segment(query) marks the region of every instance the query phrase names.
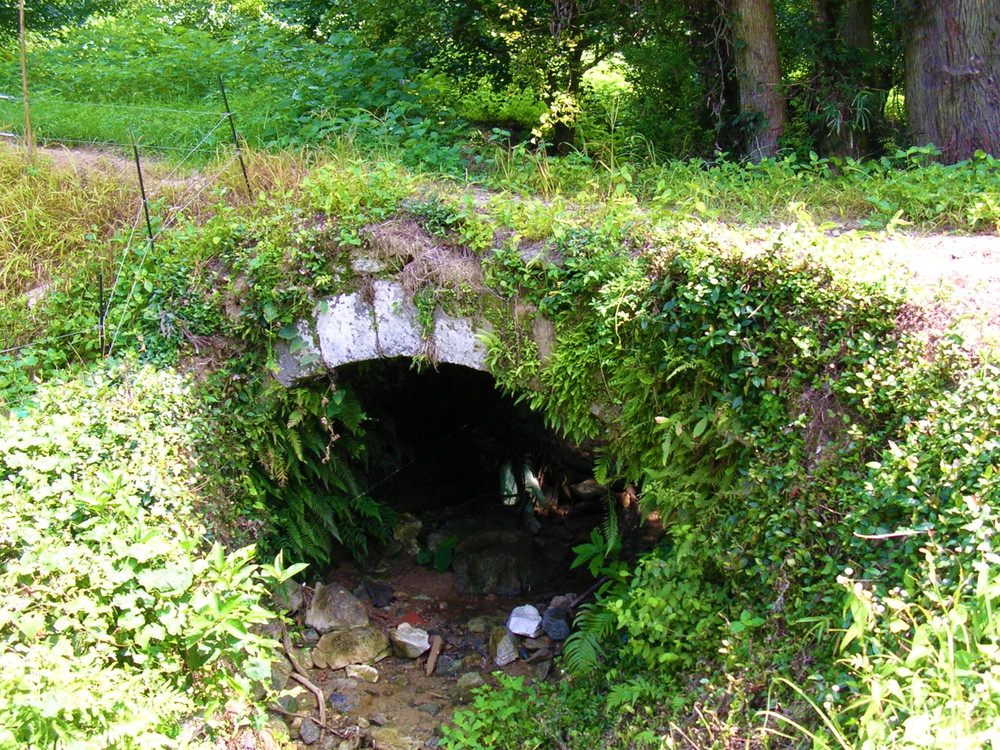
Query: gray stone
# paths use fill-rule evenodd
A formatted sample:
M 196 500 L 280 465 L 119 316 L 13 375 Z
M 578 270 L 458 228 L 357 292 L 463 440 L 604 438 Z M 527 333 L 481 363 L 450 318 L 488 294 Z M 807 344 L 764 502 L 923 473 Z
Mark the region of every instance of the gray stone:
M 359 687 L 360 683 L 358 679 L 347 677 L 330 679 L 324 686 L 328 691 L 350 693 L 356 691 Z M 358 665 L 349 665 L 345 669 L 345 671 L 352 666 L 360 666 Z
M 507 628 L 514 634 L 530 638 L 534 638 L 541 634 L 542 630 L 542 616 L 534 606 L 530 605 L 523 605 L 513 609 L 507 621 Z
M 468 621 L 467 626 L 470 633 L 485 633 L 491 627 L 491 619 L 484 616 L 479 616 L 472 618 Z
M 458 679 L 454 696 L 459 703 L 471 703 L 473 690 L 486 684 L 486 681 L 480 672 L 470 672 L 464 674 Z
M 385 727 L 370 730 L 369 735 L 375 750 L 415 750 L 419 747 L 419 743 L 406 736 L 401 735 L 394 729 Z
M 346 673 L 348 677 L 370 683 L 377 683 L 379 678 L 379 672 L 375 667 L 364 664 L 354 664 L 346 666 Z
M 543 661 L 535 665 L 534 676 L 537 682 L 543 682 L 548 678 L 552 670 L 552 660 Z
M 424 630 L 413 626 L 409 623 L 403 622 L 390 635 L 394 654 L 400 658 L 415 659 L 430 649 L 429 634 Z
M 390 648 L 389 639 L 383 632 L 371 626 L 367 626 L 328 633 L 322 636 L 312 654 L 312 662 L 316 668 L 341 669 L 350 664 L 358 664 L 374 662 L 388 655 Z
M 301 632 L 301 640 L 306 644 L 314 644 L 318 642 L 320 638 L 320 634 L 315 628 L 307 627 Z
M 281 695 L 276 700 L 278 707 L 288 713 L 297 713 L 299 707 L 297 698 L 292 695 Z
M 327 697 L 327 701 L 333 711 L 343 714 L 347 713 L 357 704 L 356 700 L 352 701 L 349 697 L 341 693 L 332 693 Z
M 439 676 L 446 677 L 454 676 L 463 668 L 465 660 L 463 658 L 451 653 L 444 653 L 439 658 L 436 665 L 435 674 Z
M 304 718 L 299 728 L 299 739 L 305 744 L 310 745 L 316 743 L 320 738 L 320 727 L 310 718 Z
M 362 603 L 348 591 L 338 584 L 318 584 L 312 601 L 309 607 L 305 620 L 306 625 L 314 628 L 320 633 L 358 628 L 368 624 L 368 616 Z
M 457 545 L 454 552 L 453 567 L 457 589 L 463 593 L 479 595 L 515 595 L 530 592 L 544 581 L 546 569 L 539 561 L 530 537 L 522 531 L 502 530 L 489 530 L 471 534 Z
M 402 356 L 415 357 L 426 355 L 427 345 L 418 309 L 399 281 L 375 280 L 367 292 L 356 292 L 326 299 L 317 306 L 316 329 L 322 358 L 327 367 L 335 368 L 345 363 Z M 434 316 L 433 349 L 437 361 L 463 365 L 485 371 L 486 347 L 478 335 L 490 331 L 490 325 L 485 321 L 455 318 L 439 311 Z
M 531 653 L 529 657 L 525 661 L 529 664 L 535 664 L 546 661 L 551 660 L 553 656 L 552 651 L 548 648 L 543 648 Z
M 545 612 L 541 622 L 544 633 L 554 640 L 565 640 L 570 635 L 571 627 L 569 620 L 569 614 L 567 610 L 550 606 Z
M 293 670 L 289 661 L 283 657 L 271 663 L 271 687 L 275 690 L 284 690 L 288 683 Z
M 582 482 L 571 485 L 569 488 L 572 494 L 581 500 L 599 500 L 607 494 L 607 488 L 600 484 L 595 479 L 589 479 Z
M 425 713 L 433 717 L 437 716 L 441 711 L 443 707 L 440 703 L 430 702 L 420 705 L 418 710 L 423 713 Z
M 489 653 L 491 660 L 498 666 L 503 667 L 518 659 L 518 647 L 517 640 L 513 634 L 508 631 L 506 627 L 501 626 L 493 629 L 490 634 Z
M 571 593 L 570 593 L 553 597 L 548 606 L 552 608 L 564 609 L 570 612 L 576 599 L 576 594 Z
M 393 600 L 393 589 L 389 584 L 368 580 L 363 581 L 363 587 L 370 598 L 374 607 L 381 608 L 389 606 Z
M 279 339 L 275 346 L 278 367 L 275 377 L 281 384 L 287 387 L 319 375 L 326 370 L 313 327 L 306 321 L 301 320 L 296 323 L 296 339 L 289 341 Z
M 293 580 L 288 580 L 279 585 L 275 591 L 272 598 L 275 608 L 280 612 L 288 612 L 293 613 L 298 611 L 303 606 L 303 597 L 302 588 L 300 584 Z

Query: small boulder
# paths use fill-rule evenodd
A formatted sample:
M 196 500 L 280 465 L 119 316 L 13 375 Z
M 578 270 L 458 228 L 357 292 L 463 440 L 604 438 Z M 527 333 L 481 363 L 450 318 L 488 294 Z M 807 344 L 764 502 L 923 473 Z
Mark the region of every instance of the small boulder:
M 320 738 L 320 727 L 310 718 L 304 718 L 299 728 L 299 739 L 304 744 L 311 745 L 316 743 Z
M 541 615 L 535 607 L 531 605 L 523 605 L 513 609 L 507 621 L 507 627 L 512 633 L 529 638 L 535 638 L 542 633 L 542 623 L 543 619 Z
M 327 697 L 327 701 L 333 711 L 338 713 L 345 714 L 349 712 L 357 704 L 357 700 L 351 700 L 347 695 L 340 693 L 332 693 Z
M 543 661 L 535 665 L 534 676 L 536 681 L 543 682 L 548 678 L 552 671 L 553 664 L 551 660 Z
M 318 584 L 304 622 L 321 634 L 361 627 L 368 624 L 368 617 L 364 607 L 358 599 L 343 587 L 337 584 Z
M 416 659 L 430 649 L 429 634 L 424 630 L 413 626 L 404 621 L 391 633 L 390 638 L 395 655 L 401 658 Z
M 450 677 L 455 675 L 463 668 L 465 660 L 461 657 L 454 654 L 444 653 L 439 658 L 436 665 L 435 674 L 444 677 Z
M 554 607 L 549 607 L 542 618 L 541 626 L 547 636 L 558 641 L 565 640 L 570 635 L 571 629 L 568 610 Z
M 469 534 L 454 548 L 453 569 L 457 588 L 462 593 L 480 595 L 517 595 L 535 590 L 543 581 L 550 568 L 540 558 L 531 537 L 522 531 L 495 529 L 489 529 Z
M 600 484 L 595 479 L 588 479 L 584 481 L 576 484 L 570 485 L 569 489 L 574 496 L 582 501 L 597 500 L 603 498 L 607 493 L 607 488 Z
M 467 627 L 470 633 L 486 633 L 490 626 L 490 618 L 483 616 L 477 616 L 470 619 L 467 624 Z
M 398 733 L 397 730 L 388 727 L 384 727 L 370 730 L 369 737 L 375 749 L 376 750 L 417 750 L 419 743 L 412 739 Z
M 573 604 L 577 598 L 575 594 L 571 593 L 560 595 L 553 597 L 549 604 L 549 607 L 564 609 L 570 612 L 573 608 Z
M 469 703 L 472 699 L 472 693 L 474 689 L 487 684 L 481 673 L 477 672 L 469 672 L 462 675 L 458 678 L 454 695 L 455 699 L 460 703 Z
M 275 690 L 284 690 L 289 682 L 293 669 L 288 660 L 283 657 L 271 663 L 271 687 Z
M 302 607 L 304 599 L 301 585 L 295 581 L 290 579 L 280 584 L 274 592 L 272 599 L 275 607 L 278 612 L 286 612 L 293 613 L 298 611 Z
M 504 626 L 500 626 L 492 629 L 490 636 L 489 647 L 489 655 L 496 665 L 502 667 L 518 659 L 518 646 L 516 637 Z
M 377 608 L 381 608 L 389 606 L 392 602 L 394 597 L 392 586 L 386 583 L 366 580 L 363 583 L 364 588 L 371 600 L 373 606 Z
M 381 631 L 369 625 L 362 627 L 328 633 L 322 636 L 312 654 L 312 662 L 316 668 L 341 669 L 350 664 L 359 664 L 378 661 L 388 655 L 390 648 L 389 638 Z

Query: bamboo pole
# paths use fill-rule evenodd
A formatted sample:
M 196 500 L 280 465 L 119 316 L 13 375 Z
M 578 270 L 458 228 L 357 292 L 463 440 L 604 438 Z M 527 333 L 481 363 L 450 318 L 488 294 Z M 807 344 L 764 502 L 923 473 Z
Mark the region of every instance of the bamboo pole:
M 35 144 L 31 126 L 27 71 L 25 12 L 25 0 L 19 0 L 19 25 L 20 59 L 25 125 L 24 135 L 27 142 L 30 158 L 34 161 L 35 153 Z

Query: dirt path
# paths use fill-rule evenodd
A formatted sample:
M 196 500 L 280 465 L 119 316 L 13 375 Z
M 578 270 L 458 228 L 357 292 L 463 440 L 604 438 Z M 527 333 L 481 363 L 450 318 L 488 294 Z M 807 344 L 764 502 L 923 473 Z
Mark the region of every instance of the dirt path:
M 892 235 L 879 240 L 869 239 L 862 240 L 863 245 L 871 245 L 892 267 L 902 272 L 912 282 L 908 285 L 915 304 L 924 309 L 929 327 L 943 332 L 954 321 L 955 329 L 972 349 L 1000 343 L 1000 235 L 959 236 L 953 235 Z

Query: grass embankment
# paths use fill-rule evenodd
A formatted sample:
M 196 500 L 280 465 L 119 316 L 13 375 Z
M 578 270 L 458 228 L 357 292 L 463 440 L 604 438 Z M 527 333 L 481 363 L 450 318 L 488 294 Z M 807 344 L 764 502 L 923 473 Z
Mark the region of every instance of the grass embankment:
M 730 746 L 795 744 L 778 736 L 794 721 L 847 746 L 904 747 L 940 736 L 975 744 L 1000 714 L 996 629 L 991 616 L 997 597 L 993 468 L 999 458 L 996 375 L 985 351 L 974 355 L 911 324 L 905 289 L 879 281 L 848 235 L 832 238 L 815 226 L 819 216 L 853 227 L 880 215 L 921 228 L 997 226 L 995 163 L 986 158 L 955 168 L 881 167 L 832 175 L 830 163 L 716 167 L 699 162 L 638 168 L 584 156 L 552 161 L 522 150 L 485 152 L 476 184 L 409 170 L 382 154 L 343 151 L 316 157 L 307 176 L 298 157 L 253 155 L 254 197 L 241 195 L 238 172 L 165 226 L 153 256 L 125 255 L 120 237 L 138 207 L 111 184 L 85 198 L 37 199 L 33 223 L 55 227 L 66 205 L 83 210 L 76 239 L 52 254 L 44 241 L 7 288 L 2 319 L 12 341 L 59 335 L 68 320 L 88 332 L 98 323 L 95 277 L 99 270 L 131 293 L 109 301 L 116 349 L 162 367 L 180 363 L 220 372 L 201 387 L 202 407 L 233 428 L 216 434 L 205 465 L 225 486 L 232 525 L 252 530 L 263 517 L 274 534 L 261 540 L 321 560 L 338 536 L 362 549 L 361 531 L 383 533 L 385 517 L 353 489 L 364 432 L 363 406 L 344 390 L 301 389 L 290 394 L 272 386 L 262 366 L 275 341 L 297 337 L 290 323 L 308 311 L 312 297 L 354 289 L 367 281 L 349 268 L 350 254 L 369 247 L 367 226 L 396 219 L 413 222 L 452 257 L 479 261 L 483 287 L 427 272 L 415 292 L 424 311 L 482 309 L 497 331 L 491 349 L 496 377 L 573 437 L 606 437 L 614 447 L 600 462 L 606 479 L 636 481 L 645 510 L 658 513 L 668 531 L 666 542 L 639 562 L 621 560 L 613 519 L 580 557 L 610 581 L 599 604 L 584 611 L 564 665 L 581 678 L 541 687 L 517 685 L 479 697 L 478 711 L 460 717 L 445 742 L 454 747 Z M 4 398 L 20 403 L 57 369 L 93 367 L 96 343 L 66 349 L 57 343 L 4 355 Z M 543 367 L 513 321 L 517 299 L 554 323 L 559 345 Z M 23 291 L 50 277 L 56 282 L 26 317 Z M 43 162 L 18 179 L 44 186 L 62 180 Z M 795 223 L 775 227 L 779 200 L 826 206 L 814 212 L 781 205 Z M 321 520 L 317 538 L 296 537 L 304 519 Z M 522 712 L 525 700 L 547 708 L 544 723 Z M 19 235 L 32 236 L 13 209 L 4 215 Z M 759 222 L 758 229 L 719 226 L 721 220 Z M 776 677 L 801 685 L 814 707 Z M 3 185 L 24 204 L 31 193 Z M 4 459 L 8 478 L 25 471 Z

